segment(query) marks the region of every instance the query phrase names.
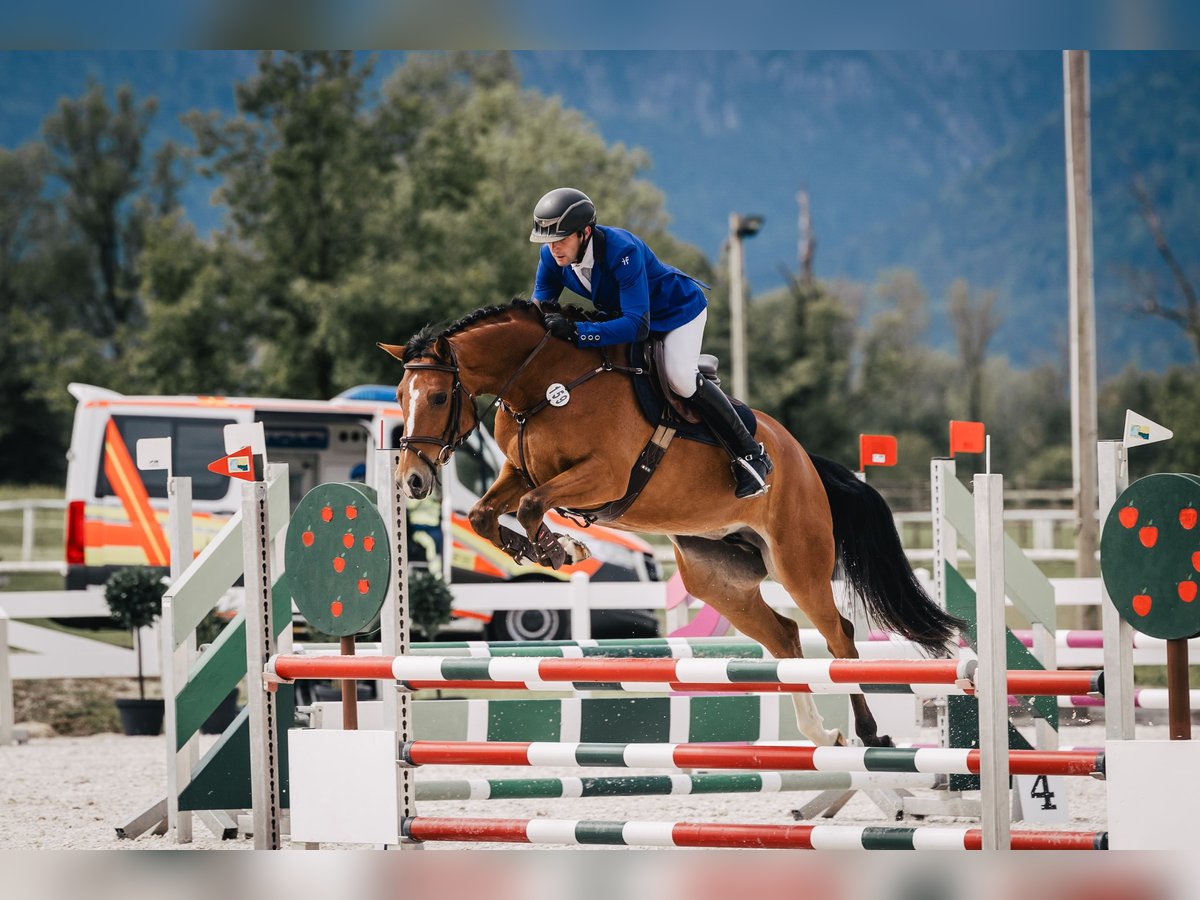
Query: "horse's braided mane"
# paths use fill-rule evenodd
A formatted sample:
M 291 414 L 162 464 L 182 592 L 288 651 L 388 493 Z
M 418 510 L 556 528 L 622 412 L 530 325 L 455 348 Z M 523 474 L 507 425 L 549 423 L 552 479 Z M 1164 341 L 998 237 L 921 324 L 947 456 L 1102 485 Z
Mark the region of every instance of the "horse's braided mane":
M 533 311 L 544 321 L 545 313 L 558 313 L 576 321 L 594 321 L 607 316 L 572 305 L 561 306 L 557 301 L 542 301 L 540 307 L 531 301 L 517 297 L 509 303 L 484 307 L 471 312 L 447 326 L 432 323 L 423 327 L 406 343 L 402 362 L 407 363 L 429 353 L 437 340 L 459 333 L 482 321 L 512 311 Z

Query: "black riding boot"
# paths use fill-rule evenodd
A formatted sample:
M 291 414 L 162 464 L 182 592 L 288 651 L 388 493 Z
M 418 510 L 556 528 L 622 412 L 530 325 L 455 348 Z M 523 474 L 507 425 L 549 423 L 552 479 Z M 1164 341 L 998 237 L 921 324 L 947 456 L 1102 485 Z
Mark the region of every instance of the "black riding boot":
M 700 375 L 696 392 L 689 401 L 733 459 L 731 467 L 736 481 L 736 497 L 748 498 L 767 492 L 766 478 L 773 469 L 773 465 L 763 445 L 754 441 L 726 395 L 720 388 Z

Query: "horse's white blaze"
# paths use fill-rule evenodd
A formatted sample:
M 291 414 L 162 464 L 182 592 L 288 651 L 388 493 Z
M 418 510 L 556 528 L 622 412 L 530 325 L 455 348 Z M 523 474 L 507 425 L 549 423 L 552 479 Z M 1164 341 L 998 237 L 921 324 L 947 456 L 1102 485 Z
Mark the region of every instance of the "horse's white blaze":
M 411 380 L 409 388 L 409 398 L 408 413 L 405 423 L 405 433 L 406 437 L 411 437 L 414 432 L 415 412 L 420 395 L 420 392 L 415 383 L 415 380 Z

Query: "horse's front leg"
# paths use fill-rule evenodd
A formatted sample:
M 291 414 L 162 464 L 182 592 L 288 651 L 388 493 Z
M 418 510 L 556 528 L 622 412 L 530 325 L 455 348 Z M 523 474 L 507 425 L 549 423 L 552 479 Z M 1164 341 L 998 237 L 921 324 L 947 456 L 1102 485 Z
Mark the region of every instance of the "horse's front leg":
M 516 534 L 507 528 L 508 536 L 504 535 L 499 520 L 499 516 L 515 511 L 519 500 L 529 487 L 519 471 L 511 462 L 506 459 L 496 480 L 483 496 L 469 511 L 468 518 L 475 532 L 512 556 L 519 562 L 524 558 L 534 560 L 532 548 L 525 542 L 523 546 L 514 546 L 511 536 Z
M 577 562 L 587 558 L 591 554 L 584 545 L 572 538 L 552 532 L 542 521 L 546 511 L 554 507 L 585 508 L 599 506 L 620 496 L 625 486 L 616 483 L 609 465 L 595 460 L 590 460 L 558 474 L 553 478 L 522 496 L 517 508 L 517 519 L 524 528 L 542 564 L 557 569 L 566 561 Z

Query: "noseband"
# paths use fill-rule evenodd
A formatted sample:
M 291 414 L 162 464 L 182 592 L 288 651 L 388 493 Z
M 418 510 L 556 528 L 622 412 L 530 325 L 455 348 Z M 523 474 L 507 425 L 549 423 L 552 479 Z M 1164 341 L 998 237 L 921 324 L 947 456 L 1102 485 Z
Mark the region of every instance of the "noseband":
M 398 450 L 414 452 L 430 469 L 434 476 L 438 478 L 440 468 L 448 461 L 455 450 L 462 445 L 479 425 L 480 419 L 474 395 L 465 388 L 460 379 L 460 371 L 452 346 L 448 344 L 450 358 L 447 363 L 434 357 L 432 362 L 413 361 L 404 365 L 405 371 L 420 369 L 449 372 L 453 377 L 450 411 L 446 427 L 440 436 L 425 435 L 403 436 L 398 443 Z M 462 399 L 464 394 L 468 398 L 474 419 L 473 425 L 461 434 L 456 433 L 462 410 Z M 414 444 L 428 444 L 438 448 L 433 460 Z

